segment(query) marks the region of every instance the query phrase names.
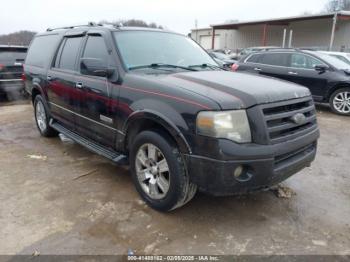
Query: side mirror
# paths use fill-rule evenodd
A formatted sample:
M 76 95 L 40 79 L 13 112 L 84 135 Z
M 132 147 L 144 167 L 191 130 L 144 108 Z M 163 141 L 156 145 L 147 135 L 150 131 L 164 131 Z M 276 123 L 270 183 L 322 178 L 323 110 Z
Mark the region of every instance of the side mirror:
M 313 68 L 315 68 L 315 70 L 322 73 L 328 70 L 330 68 L 328 66 L 324 65 L 317 65 Z
M 108 77 L 112 76 L 115 70 L 113 69 L 108 68 L 105 62 L 99 59 L 91 58 L 82 58 L 80 62 L 80 69 L 82 74 L 103 77 Z

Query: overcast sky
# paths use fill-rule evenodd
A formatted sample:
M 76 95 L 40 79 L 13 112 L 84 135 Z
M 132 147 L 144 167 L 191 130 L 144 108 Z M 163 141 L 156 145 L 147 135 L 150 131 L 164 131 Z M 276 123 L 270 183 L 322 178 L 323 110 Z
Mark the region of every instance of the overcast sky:
M 87 0 L 61 0 L 57 1 L 43 0 L 1 0 L 0 11 L 0 34 L 4 34 L 16 31 L 23 30 L 42 31 L 49 27 L 83 23 L 91 21 L 126 19 L 134 18 L 156 23 L 162 25 L 171 30 L 186 34 L 194 27 L 196 18 L 198 21 L 198 27 L 206 27 L 212 24 L 221 23 L 228 20 L 249 20 L 271 18 L 300 15 L 305 11 L 315 13 L 321 11 L 328 0 L 210 0 L 99 0 L 95 1 Z

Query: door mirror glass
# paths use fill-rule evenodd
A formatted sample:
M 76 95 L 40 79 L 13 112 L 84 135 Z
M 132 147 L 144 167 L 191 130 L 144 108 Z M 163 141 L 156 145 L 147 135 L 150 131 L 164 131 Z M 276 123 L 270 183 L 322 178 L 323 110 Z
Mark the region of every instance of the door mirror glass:
M 326 65 L 321 65 L 323 64 L 319 65 L 315 65 L 315 67 L 314 67 L 316 71 L 320 72 L 324 72 L 330 68 Z
M 113 75 L 114 71 L 113 69 L 109 69 L 106 64 L 105 62 L 100 59 L 92 58 L 82 58 L 80 64 L 80 69 L 82 74 L 87 75 L 103 77 L 109 77 Z

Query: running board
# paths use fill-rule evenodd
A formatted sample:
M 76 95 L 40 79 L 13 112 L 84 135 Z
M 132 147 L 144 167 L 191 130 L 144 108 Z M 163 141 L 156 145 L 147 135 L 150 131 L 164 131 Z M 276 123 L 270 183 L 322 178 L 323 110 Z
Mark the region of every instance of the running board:
M 95 153 L 105 157 L 109 159 L 115 163 L 119 165 L 127 165 L 128 161 L 127 156 L 126 156 L 108 148 L 97 143 L 87 139 L 69 130 L 57 122 L 53 121 L 53 119 L 51 119 L 49 125 L 54 129 L 60 133 L 61 133 L 74 141 L 79 144 L 85 147 L 89 150 Z

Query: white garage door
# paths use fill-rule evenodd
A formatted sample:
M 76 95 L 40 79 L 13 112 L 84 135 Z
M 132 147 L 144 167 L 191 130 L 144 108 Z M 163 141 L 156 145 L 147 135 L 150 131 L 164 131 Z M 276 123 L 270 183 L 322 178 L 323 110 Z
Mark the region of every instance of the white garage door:
M 200 45 L 205 49 L 211 49 L 211 36 L 200 36 Z
M 212 36 L 200 36 L 200 45 L 205 49 L 212 49 Z M 219 49 L 220 47 L 220 37 L 219 35 L 215 35 L 214 43 L 214 47 L 215 49 Z

